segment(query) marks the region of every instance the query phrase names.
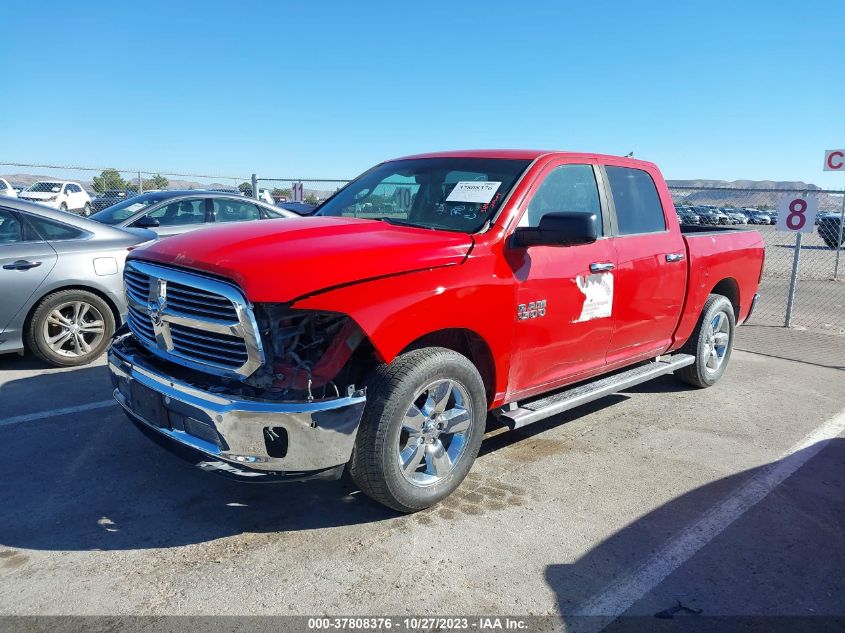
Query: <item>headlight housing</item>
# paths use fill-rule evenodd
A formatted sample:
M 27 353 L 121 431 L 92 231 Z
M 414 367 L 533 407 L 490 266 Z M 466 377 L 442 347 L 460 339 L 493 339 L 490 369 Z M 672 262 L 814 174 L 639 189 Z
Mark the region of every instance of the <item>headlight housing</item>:
M 256 304 L 255 315 L 263 341 L 266 357 L 265 365 L 246 381 L 251 386 L 269 391 L 284 399 L 309 399 L 337 396 L 351 384 L 351 376 L 341 376 L 366 337 L 355 321 L 345 314 L 334 312 L 291 309 L 287 304 Z

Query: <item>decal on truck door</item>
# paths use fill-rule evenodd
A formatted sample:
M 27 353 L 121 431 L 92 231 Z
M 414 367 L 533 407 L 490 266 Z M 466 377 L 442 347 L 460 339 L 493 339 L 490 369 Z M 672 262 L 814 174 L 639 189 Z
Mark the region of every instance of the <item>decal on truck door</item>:
M 612 312 L 614 278 L 612 273 L 605 272 L 575 277 L 574 282 L 585 297 L 584 303 L 579 317 L 573 321 L 574 323 L 583 322 L 595 319 L 610 317 Z

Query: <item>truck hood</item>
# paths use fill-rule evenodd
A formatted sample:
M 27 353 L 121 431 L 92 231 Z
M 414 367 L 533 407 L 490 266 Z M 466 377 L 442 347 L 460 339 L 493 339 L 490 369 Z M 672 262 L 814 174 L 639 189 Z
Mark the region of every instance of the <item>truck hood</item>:
M 286 302 L 329 288 L 412 271 L 457 264 L 463 261 L 474 243 L 471 235 L 392 225 L 382 221 L 335 217 L 306 217 L 258 221 L 204 229 L 165 239 L 130 254 L 130 258 L 187 268 L 223 277 L 237 283 L 251 302 Z

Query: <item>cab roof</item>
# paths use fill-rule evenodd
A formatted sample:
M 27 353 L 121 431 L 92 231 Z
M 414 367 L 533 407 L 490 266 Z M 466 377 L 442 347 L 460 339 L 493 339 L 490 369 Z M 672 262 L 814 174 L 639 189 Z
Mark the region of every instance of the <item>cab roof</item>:
M 637 159 L 603 154 L 555 150 L 521 149 L 482 149 L 478 150 L 456 150 L 426 153 L 401 157 L 393 160 L 400 160 L 434 158 L 475 158 L 533 160 L 546 156 L 569 157 L 573 158 L 606 160 L 611 159 L 616 163 L 628 164 L 633 167 L 646 165 L 653 166 L 650 162 Z

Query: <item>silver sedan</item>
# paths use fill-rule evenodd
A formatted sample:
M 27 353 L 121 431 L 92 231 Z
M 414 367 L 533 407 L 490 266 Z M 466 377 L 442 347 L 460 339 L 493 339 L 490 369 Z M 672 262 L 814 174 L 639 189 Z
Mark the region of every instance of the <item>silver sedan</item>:
M 0 287 L 2 294 L 0 305 L 0 353 L 22 351 L 27 348 L 42 360 L 54 366 L 73 366 L 88 363 L 105 351 L 111 337 L 126 311 L 122 274 L 125 259 L 131 248 L 157 238 L 153 232 L 141 229 L 123 230 L 41 205 L 7 197 L 0 197 Z
M 296 213 L 241 195 L 215 191 L 192 190 L 172 191 L 148 192 L 129 198 L 92 215 L 91 219 L 114 226 L 146 228 L 154 231 L 161 237 L 179 234 L 213 224 L 230 223 L 291 217 L 300 217 Z

